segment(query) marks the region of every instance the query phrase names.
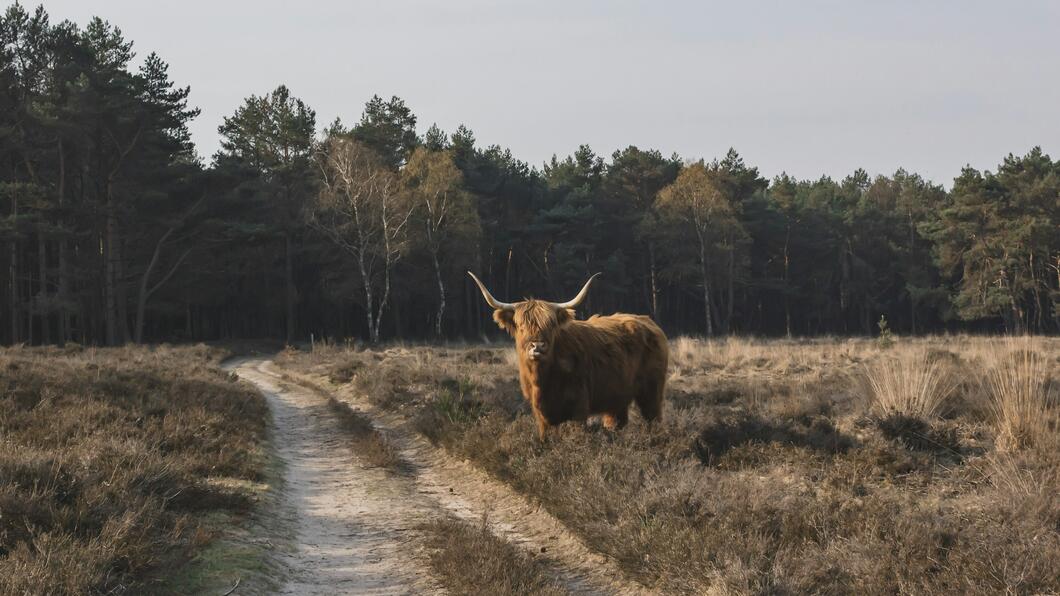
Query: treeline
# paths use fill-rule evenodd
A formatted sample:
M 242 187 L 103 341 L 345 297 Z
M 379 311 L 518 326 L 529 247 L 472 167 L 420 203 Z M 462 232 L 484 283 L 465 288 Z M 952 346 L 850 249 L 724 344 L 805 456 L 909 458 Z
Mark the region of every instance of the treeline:
M 284 87 L 246 100 L 219 128 L 223 146 L 207 166 L 196 153 L 186 127 L 198 113 L 155 53 L 136 64 L 131 44 L 115 26 L 96 18 L 82 28 L 15 5 L 0 20 L 0 255 L 4 268 L 0 340 L 9 343 L 96 343 L 271 336 L 287 339 L 477 337 L 493 327 L 465 270 L 474 269 L 502 300 L 533 296 L 566 300 L 592 272 L 603 271 L 587 304 L 589 312 L 631 311 L 652 314 L 671 333 L 793 335 L 874 333 L 882 316 L 894 330 L 911 333 L 951 330 L 1056 332 L 1060 325 L 1060 166 L 1036 147 L 1022 157 L 1008 155 L 994 173 L 965 168 L 948 191 L 906 170 L 873 178 L 860 169 L 842 180 L 766 179 L 733 150 L 719 160 L 692 162 L 631 146 L 604 159 L 586 146 L 535 169 L 498 146 L 480 147 L 465 126 L 447 134 L 433 126 L 419 136 L 416 117 L 400 98 L 371 98 L 352 127 L 338 120 L 321 128 L 313 110 Z

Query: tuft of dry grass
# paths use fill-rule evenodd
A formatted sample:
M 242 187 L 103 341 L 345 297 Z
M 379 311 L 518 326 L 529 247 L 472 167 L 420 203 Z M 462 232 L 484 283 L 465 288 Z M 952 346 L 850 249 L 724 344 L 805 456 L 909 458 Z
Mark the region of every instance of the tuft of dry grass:
M 176 568 L 204 544 L 198 517 L 216 511 L 241 512 L 252 504 L 251 494 L 237 488 L 261 479 L 267 410 L 262 397 L 216 367 L 224 352 L 203 346 L 180 348 L 163 346 L 151 348 L 78 349 L 0 349 L 0 594 L 42 594 L 143 593 L 151 573 L 164 566 Z
M 1045 527 L 1060 528 L 1060 454 L 1055 447 L 1047 449 L 1030 449 L 1019 452 L 1000 452 L 991 454 L 986 458 L 988 475 L 991 483 L 998 492 L 999 498 L 1009 504 L 1012 509 L 1024 514 L 1031 519 L 1039 519 Z
M 998 359 L 987 375 L 987 383 L 993 412 L 997 426 L 997 447 L 1002 450 L 1014 450 L 1034 446 L 1056 445 L 1058 429 L 1055 399 L 1050 396 L 1050 377 L 1051 367 L 1043 356 L 1029 347 L 1026 341 L 1010 340 L 1007 348 Z
M 370 466 L 401 470 L 405 468 L 407 464 L 401 456 L 399 451 L 385 435 L 373 425 L 368 417 L 352 408 L 346 403 L 329 396 L 328 401 L 329 407 L 337 416 L 343 428 L 351 439 L 351 448 Z
M 484 517 L 478 526 L 450 517 L 432 520 L 423 526 L 430 552 L 429 563 L 432 571 L 449 593 L 469 596 L 483 594 L 502 596 L 558 596 L 569 593 L 546 575 L 544 566 L 524 551 L 496 536 L 489 530 L 488 519 Z
M 866 367 L 866 378 L 874 407 L 880 416 L 898 415 L 928 420 L 936 419 L 956 385 L 944 361 L 940 359 L 929 359 L 927 353 L 919 349 L 900 349 L 893 357 L 886 357 Z

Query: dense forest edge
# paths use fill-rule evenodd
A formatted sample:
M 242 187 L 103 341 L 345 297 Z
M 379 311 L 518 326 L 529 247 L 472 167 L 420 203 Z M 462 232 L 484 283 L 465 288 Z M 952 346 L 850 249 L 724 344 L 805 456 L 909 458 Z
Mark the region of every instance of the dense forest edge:
M 1038 149 L 1004 157 L 995 172 L 965 168 L 948 189 L 907 170 L 873 178 L 861 169 L 842 179 L 797 180 L 783 173 L 769 181 L 733 149 L 719 159 L 693 161 L 631 146 L 604 157 L 585 147 L 535 168 L 498 146 L 481 147 L 467 126 L 448 133 L 433 125 L 420 135 L 415 113 L 399 98 L 371 97 L 355 124 L 317 122 L 315 111 L 285 86 L 249 97 L 219 126 L 221 149 L 208 159 L 196 153 L 187 126 L 199 113 L 189 102 L 190 89 L 170 79 L 166 62 L 153 52 L 140 59 L 119 28 L 99 18 L 81 26 L 15 3 L 0 18 L 0 310 L 0 342 L 8 344 L 115 344 L 270 336 L 291 342 L 310 339 L 473 338 L 496 333 L 465 270 L 473 269 L 502 300 L 531 296 L 566 299 L 590 274 L 601 271 L 584 314 L 627 311 L 651 314 L 670 334 L 790 336 L 871 334 L 881 329 L 907 334 L 950 332 L 1056 333 L 1060 328 L 1060 164 Z

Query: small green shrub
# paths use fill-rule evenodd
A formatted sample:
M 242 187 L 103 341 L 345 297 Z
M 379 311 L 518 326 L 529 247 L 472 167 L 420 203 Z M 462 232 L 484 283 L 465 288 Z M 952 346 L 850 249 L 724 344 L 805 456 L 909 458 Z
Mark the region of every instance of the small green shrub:
M 881 315 L 880 319 L 877 324 L 879 330 L 879 334 L 877 338 L 877 346 L 881 349 L 889 349 L 896 343 L 891 329 L 885 315 Z
M 432 403 L 434 409 L 451 424 L 464 425 L 474 422 L 484 414 L 485 410 L 483 405 L 479 400 L 472 398 L 476 391 L 476 386 L 467 377 L 457 380 L 449 380 L 443 381 L 441 391 Z

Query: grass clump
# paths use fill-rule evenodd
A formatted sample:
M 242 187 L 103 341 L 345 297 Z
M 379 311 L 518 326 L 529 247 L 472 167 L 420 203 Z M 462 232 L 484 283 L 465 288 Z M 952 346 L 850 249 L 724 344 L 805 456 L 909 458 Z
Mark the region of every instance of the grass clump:
M 484 412 L 484 405 L 473 397 L 476 390 L 475 384 L 466 378 L 456 380 L 448 379 L 442 383 L 441 391 L 432 404 L 434 409 L 451 424 L 463 425 L 476 421 Z
M 531 595 L 558 596 L 569 593 L 547 576 L 544 565 L 534 559 L 527 553 L 493 534 L 489 528 L 488 519 L 484 517 L 478 526 L 450 517 L 432 521 L 423 527 L 430 552 L 429 565 L 450 594 L 471 595 L 488 594 L 500 596 Z
M 1050 396 L 1051 368 L 1044 357 L 1026 346 L 1015 344 L 1009 346 L 1008 353 L 997 361 L 986 377 L 992 409 L 997 427 L 997 445 L 999 449 L 1008 451 L 1035 446 L 1058 445 L 1057 434 L 1060 430 L 1057 425 L 1056 399 Z
M 866 377 L 874 408 L 881 417 L 899 415 L 929 420 L 936 418 L 956 385 L 943 360 L 928 360 L 924 351 L 913 349 L 900 351 L 893 356 L 882 359 L 866 369 Z
M 909 449 L 920 451 L 939 451 L 960 456 L 960 445 L 955 426 L 950 425 L 930 424 L 921 418 L 909 416 L 897 413 L 893 413 L 876 421 L 877 426 L 884 436 L 890 439 L 898 441 Z
M 406 465 L 398 450 L 384 434 L 372 424 L 369 418 L 363 414 L 353 409 L 348 404 L 328 395 L 328 406 L 337 416 L 343 428 L 347 433 L 351 440 L 353 450 L 370 466 L 394 469 L 403 469 Z
M 488 413 L 486 406 L 475 397 L 477 390 L 476 386 L 467 378 L 454 379 L 448 378 L 441 381 L 436 395 L 420 411 L 415 421 L 416 429 L 431 441 L 437 444 L 444 439 L 443 435 L 450 434 L 466 428 Z

